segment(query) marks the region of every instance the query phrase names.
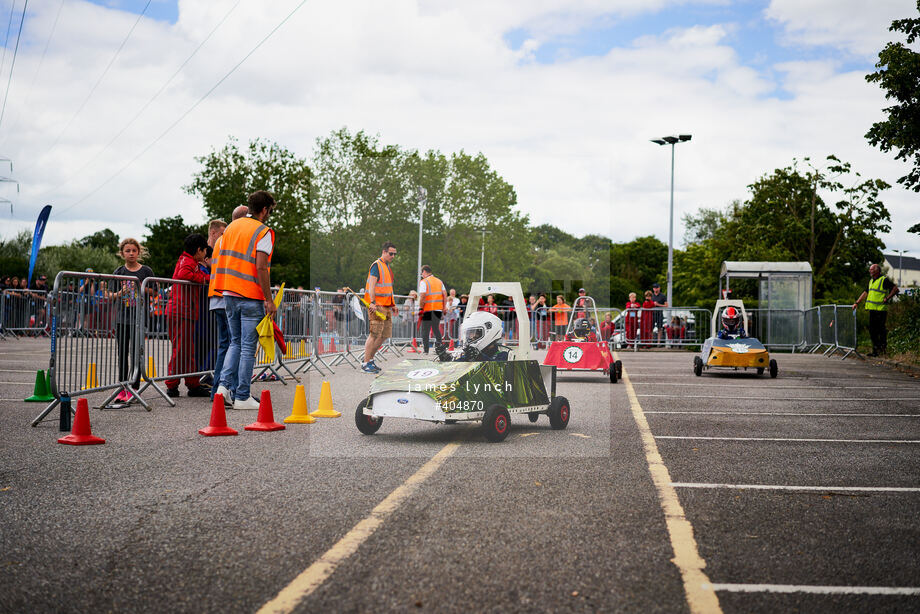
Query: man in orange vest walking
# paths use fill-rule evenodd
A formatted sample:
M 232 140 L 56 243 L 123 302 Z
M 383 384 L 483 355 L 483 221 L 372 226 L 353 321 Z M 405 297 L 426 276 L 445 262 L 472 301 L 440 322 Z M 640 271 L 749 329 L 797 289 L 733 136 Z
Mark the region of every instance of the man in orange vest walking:
M 422 265 L 421 270 L 421 280 L 418 287 L 419 301 L 421 316 L 420 329 L 425 354 L 429 353 L 429 332 L 434 331 L 436 343 L 436 348 L 442 345 L 442 338 L 440 326 L 443 310 L 447 302 L 447 296 L 442 281 L 433 275 L 429 265 Z
M 272 299 L 270 287 L 270 266 L 275 240 L 274 232 L 264 224 L 275 206 L 274 198 L 267 191 L 256 191 L 248 197 L 249 216 L 232 221 L 225 229 L 213 263 L 210 292 L 223 295 L 230 332 L 230 344 L 226 354 L 216 393 L 222 394 L 226 402 L 232 400 L 233 409 L 258 409 L 260 403 L 251 397 L 250 386 L 258 341 L 257 325 L 266 314 L 273 317 L 277 310 Z
M 385 340 L 392 336 L 392 319 L 399 313 L 395 304 L 393 291 L 395 279 L 390 264 L 397 254 L 396 245 L 389 241 L 383 243 L 381 256 L 370 266 L 365 287 L 365 293 L 364 298 L 368 306 L 369 333 L 365 346 L 365 359 L 362 365 L 362 371 L 369 373 L 379 373 L 381 369 L 374 363 L 374 356 Z

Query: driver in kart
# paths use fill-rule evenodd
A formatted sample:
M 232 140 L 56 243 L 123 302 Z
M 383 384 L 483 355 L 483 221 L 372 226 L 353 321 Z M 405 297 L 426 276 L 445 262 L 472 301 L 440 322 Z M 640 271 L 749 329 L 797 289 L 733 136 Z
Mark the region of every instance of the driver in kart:
M 567 340 L 572 341 L 583 341 L 592 342 L 597 341 L 597 337 L 596 330 L 586 318 L 582 317 L 574 321 L 572 332 L 567 336 Z
M 508 360 L 509 352 L 499 344 L 502 337 L 502 322 L 496 315 L 482 311 L 478 311 L 469 316 L 460 326 L 460 348 L 452 352 L 447 351 L 442 344 L 435 347 L 436 354 L 441 362 L 465 362 L 504 361 Z
M 740 311 L 736 308 L 732 306 L 728 306 L 723 310 L 721 318 L 722 327 L 717 336 L 720 339 L 726 339 L 745 338 L 747 336 L 742 325 L 742 317 Z

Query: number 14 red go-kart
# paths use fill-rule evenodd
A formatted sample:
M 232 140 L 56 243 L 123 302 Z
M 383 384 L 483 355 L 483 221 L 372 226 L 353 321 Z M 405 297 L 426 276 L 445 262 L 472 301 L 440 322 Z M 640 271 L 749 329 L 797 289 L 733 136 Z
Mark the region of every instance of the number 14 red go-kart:
M 607 344 L 598 338 L 597 323 L 600 321 L 594 299 L 586 296 L 577 298 L 572 309 L 574 315 L 569 320 L 564 339 L 552 341 L 543 364 L 554 366 L 560 371 L 599 371 L 608 376 L 611 383 L 616 383 L 622 376 L 622 362 L 614 359 Z

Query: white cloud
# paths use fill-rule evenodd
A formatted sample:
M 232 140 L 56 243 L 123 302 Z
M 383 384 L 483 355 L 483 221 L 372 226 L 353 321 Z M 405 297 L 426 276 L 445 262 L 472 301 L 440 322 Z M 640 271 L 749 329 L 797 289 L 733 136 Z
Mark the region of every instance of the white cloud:
M 881 50 L 880 41 L 891 40 L 892 34 L 887 31 L 893 19 L 916 16 L 916 3 L 909 0 L 772 0 L 765 12 L 766 17 L 784 26 L 786 43 L 810 46 L 829 46 L 846 50 L 854 55 L 873 57 Z
M 202 221 L 201 205 L 180 190 L 198 167 L 193 158 L 225 144 L 227 137 L 272 139 L 308 158 L 315 140 L 342 126 L 379 134 L 383 142 L 424 150 L 483 152 L 517 191 L 521 208 L 536 223 L 549 222 L 575 234 L 602 232 L 620 241 L 652 233 L 666 241 L 671 153 L 648 139 L 674 133 L 694 134 L 676 150 L 676 218 L 701 206 L 720 206 L 746 195 L 746 186 L 762 174 L 806 155 L 818 160 L 833 152 L 862 172 L 894 183 L 904 168 L 868 145 L 862 136 L 884 107 L 882 93 L 859 73 L 841 73 L 833 62 L 788 62 L 759 72 L 743 64 L 732 46 L 731 24 L 677 29 L 642 38 L 599 57 L 584 57 L 548 65 L 530 61 L 536 46 L 561 29 L 572 32 L 598 18 L 616 18 L 667 4 L 639 2 L 411 2 L 308 3 L 171 133 L 97 193 L 66 212 L 61 212 L 99 186 L 186 111 L 299 2 L 261 3 L 244 0 L 163 95 L 107 152 L 96 154 L 149 99 L 234 3 L 181 0 L 178 23 L 171 25 L 144 19 L 89 103 L 52 150 L 47 150 L 85 97 L 136 16 L 77 1 L 67 3 L 33 91 L 25 96 L 57 7 L 39 3 L 27 21 L 30 44 L 21 49 L 6 119 L 0 129 L 0 152 L 13 157 L 23 192 L 15 197 L 17 216 L 2 232 L 31 227 L 39 207 L 48 202 L 56 205 L 47 240 L 68 240 L 108 226 L 122 234 L 142 235 L 142 222 L 180 213 L 190 220 Z M 896 188 L 885 197 L 896 223 L 888 245 L 920 251 L 920 240 L 904 231 L 916 220 L 914 196 Z M 508 48 L 502 36 L 518 27 L 535 37 L 516 51 Z M 787 11 L 772 16 L 794 33 L 807 14 Z M 855 49 L 842 25 L 836 44 Z

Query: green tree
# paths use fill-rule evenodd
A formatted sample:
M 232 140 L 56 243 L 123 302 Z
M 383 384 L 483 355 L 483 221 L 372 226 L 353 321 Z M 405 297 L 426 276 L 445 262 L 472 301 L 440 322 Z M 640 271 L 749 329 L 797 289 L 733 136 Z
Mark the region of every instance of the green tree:
M 89 268 L 97 273 L 110 274 L 123 262 L 110 249 L 82 244 L 82 240 L 77 240 L 69 244 L 41 247 L 36 263 L 36 272 L 41 272 L 49 277 L 49 287 L 60 270 L 78 271 L 84 271 Z
M 877 71 L 866 76 L 869 83 L 878 83 L 893 104 L 883 110 L 887 116 L 885 120 L 874 123 L 865 136 L 871 144 L 886 152 L 897 150 L 896 159 L 905 161 L 911 166 L 909 172 L 897 182 L 914 191 L 920 191 L 920 54 L 906 46 L 914 44 L 920 34 L 920 17 L 893 20 L 888 30 L 906 35 L 905 43 L 897 41 L 888 43 L 879 54 L 879 60 L 876 65 Z M 920 0 L 916 7 L 920 12 Z
M 118 250 L 119 238 L 112 230 L 105 228 L 81 239 L 76 242 L 79 246 L 85 247 L 96 248 L 110 253 L 117 254 Z
M 3 275 L 20 276 L 27 275 L 31 245 L 32 233 L 24 230 L 16 234 L 15 236 L 8 239 L 0 239 L 0 271 Z
M 249 194 L 258 190 L 266 190 L 274 196 L 277 204 L 268 223 L 275 231 L 276 239 L 272 261 L 272 282 L 286 281 L 289 285 L 306 284 L 309 276 L 309 231 L 311 223 L 311 200 L 312 172 L 306 160 L 299 158 L 292 152 L 276 143 L 260 139 L 251 140 L 245 150 L 241 151 L 236 139 L 232 138 L 221 150 L 213 150 L 207 155 L 195 158 L 201 165 L 200 170 L 194 174 L 191 183 L 183 187 L 186 192 L 201 198 L 207 217 L 230 221 L 233 208 L 246 203 Z
M 145 262 L 154 272 L 156 276 L 168 278 L 172 277 L 176 262 L 183 251 L 185 238 L 193 232 L 206 233 L 206 227 L 187 225 L 180 214 L 176 216 L 163 218 L 144 225 L 147 230 L 144 237 L 143 243 L 149 254 Z

